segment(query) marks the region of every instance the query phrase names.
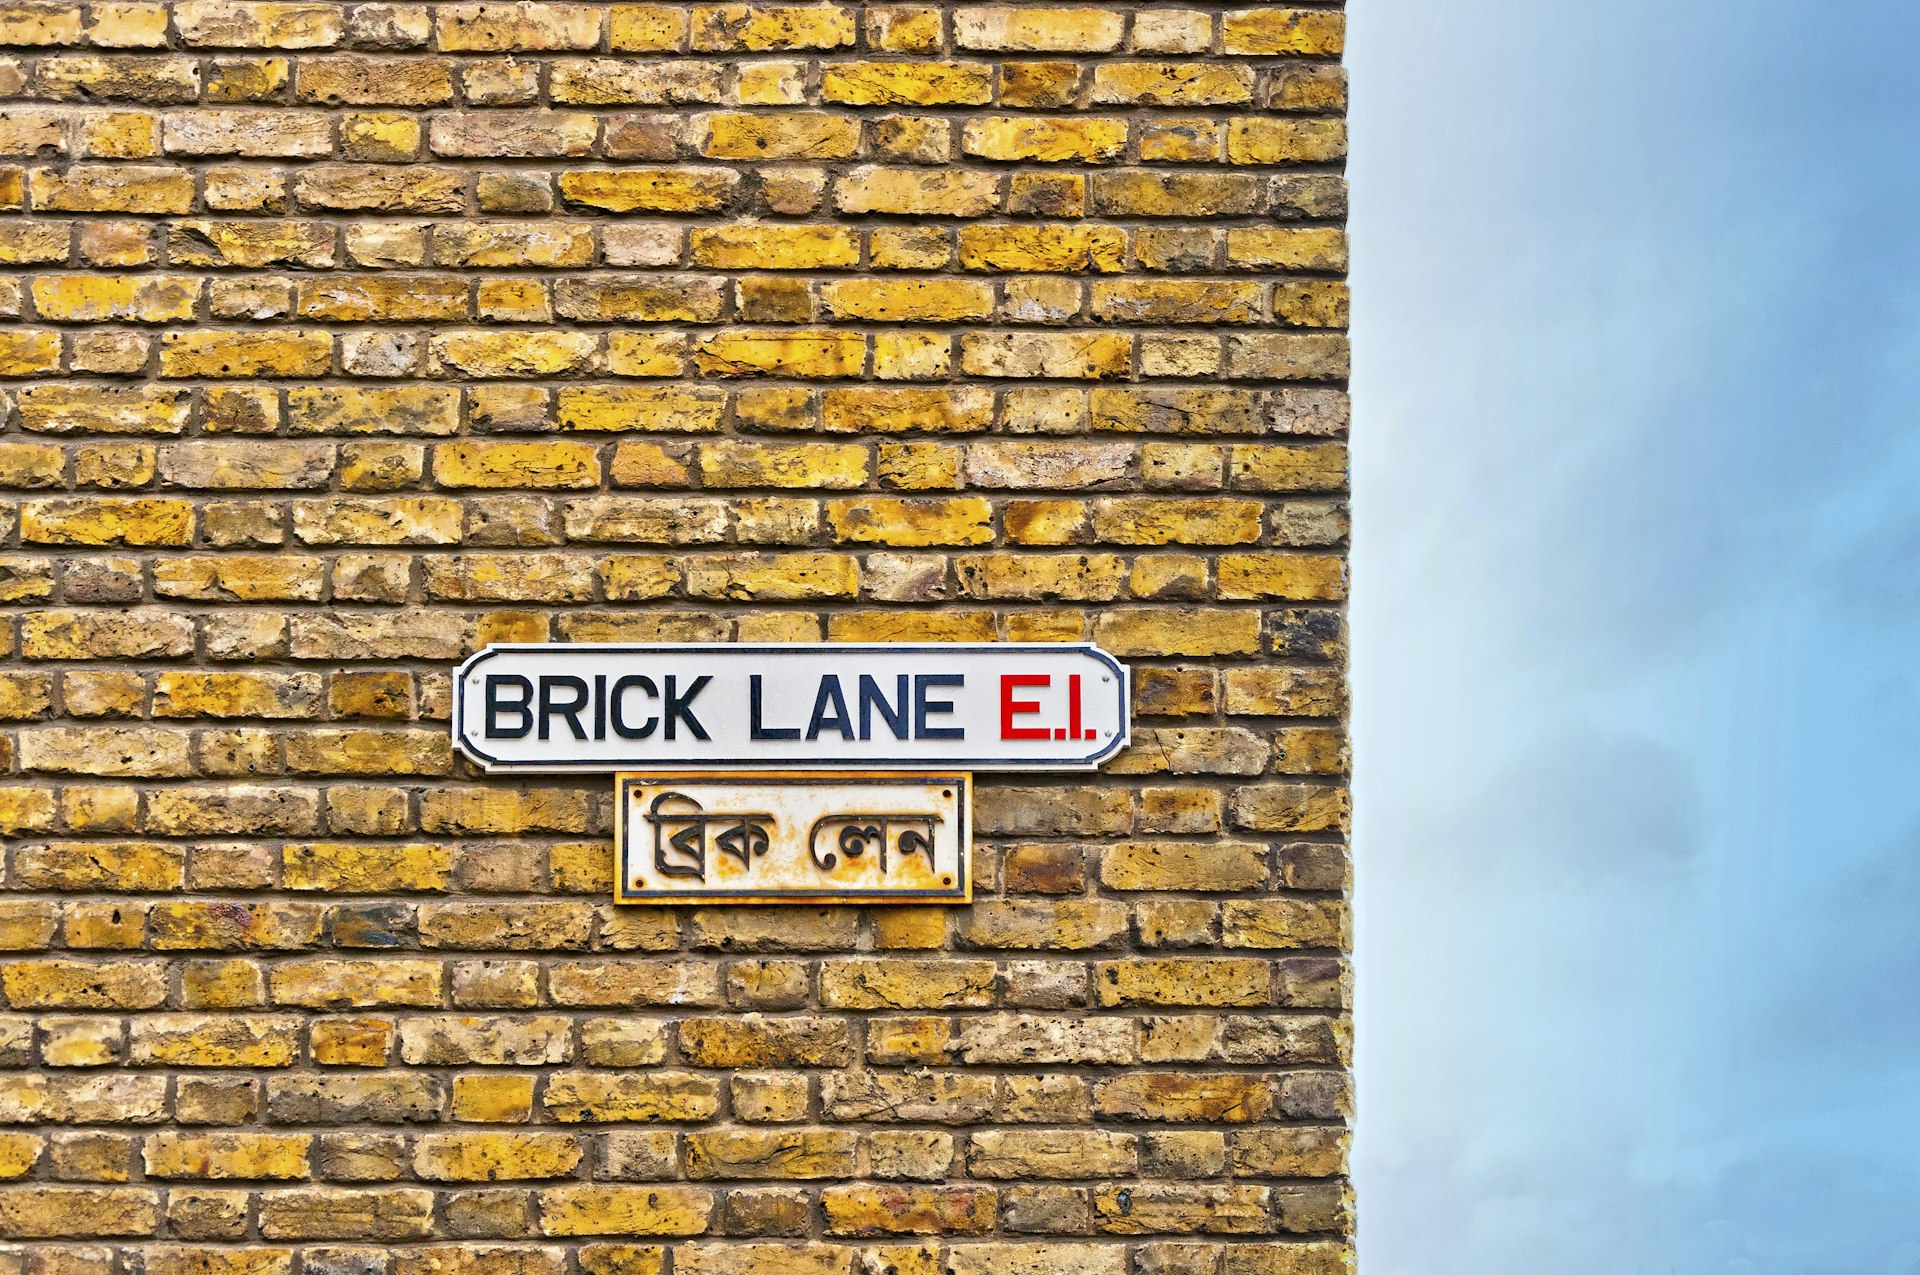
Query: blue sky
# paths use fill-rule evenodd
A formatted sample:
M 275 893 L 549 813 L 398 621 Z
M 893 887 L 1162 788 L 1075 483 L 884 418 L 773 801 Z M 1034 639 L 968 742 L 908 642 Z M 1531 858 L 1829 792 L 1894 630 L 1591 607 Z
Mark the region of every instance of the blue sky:
M 1367 1275 L 1920 1275 L 1920 3 L 1757 0 L 1359 0 L 1350 7 L 1354 116 L 1356 600 L 1362 1250 Z

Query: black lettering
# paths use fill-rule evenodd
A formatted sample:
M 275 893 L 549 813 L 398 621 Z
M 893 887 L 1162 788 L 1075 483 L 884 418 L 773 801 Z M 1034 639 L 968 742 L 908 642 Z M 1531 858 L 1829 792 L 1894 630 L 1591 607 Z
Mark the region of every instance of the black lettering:
M 859 738 L 864 741 L 871 738 L 871 713 L 876 707 L 896 739 L 907 739 L 909 734 L 907 718 L 910 700 L 908 675 L 902 674 L 897 677 L 896 702 L 890 705 L 872 676 L 861 674 L 858 685 Z
M 799 727 L 767 727 L 762 725 L 763 701 L 763 685 L 762 674 L 752 674 L 749 679 L 750 738 L 754 740 L 798 740 L 801 732 Z
M 486 738 L 516 739 L 525 737 L 532 730 L 533 718 L 530 710 L 534 689 L 528 678 L 520 675 L 487 675 L 485 679 L 485 703 L 484 734 Z M 512 714 L 519 719 L 517 727 L 505 728 L 500 721 L 502 714 Z M 502 696 L 502 688 L 516 688 L 520 693 L 517 700 L 508 700 Z
M 822 676 L 806 737 L 810 741 L 815 740 L 825 728 L 837 730 L 845 740 L 853 738 L 853 729 L 837 675 Z
M 619 678 L 613 683 L 609 698 L 609 707 L 612 727 L 617 736 L 624 739 L 644 739 L 651 735 L 656 728 L 659 718 L 651 715 L 637 728 L 628 726 L 622 711 L 623 696 L 630 688 L 637 687 L 649 698 L 658 698 L 658 688 L 650 678 L 642 675 L 627 675 Z
M 665 680 L 666 689 L 664 710 L 666 721 L 664 736 L 669 740 L 676 739 L 676 725 L 683 721 L 695 738 L 705 741 L 711 738 L 691 710 L 692 702 L 712 679 L 709 675 L 696 677 L 684 695 L 677 694 L 676 675 L 668 675 Z
M 549 739 L 552 717 L 564 717 L 575 740 L 585 740 L 588 736 L 580 721 L 580 711 L 588 705 L 588 686 L 583 678 L 570 675 L 543 675 L 539 680 L 539 710 L 538 739 L 545 740 Z M 554 695 L 555 688 L 566 688 L 576 693 L 570 701 L 563 703 L 557 701 Z
M 956 674 L 914 675 L 915 737 L 921 739 L 964 739 L 964 727 L 929 727 L 927 720 L 930 714 L 950 714 L 954 709 L 951 701 L 929 699 L 927 693 L 930 688 L 964 685 L 964 675 Z
M 605 674 L 596 674 L 593 680 L 593 738 L 597 741 L 606 739 L 607 713 L 606 693 L 607 687 Z

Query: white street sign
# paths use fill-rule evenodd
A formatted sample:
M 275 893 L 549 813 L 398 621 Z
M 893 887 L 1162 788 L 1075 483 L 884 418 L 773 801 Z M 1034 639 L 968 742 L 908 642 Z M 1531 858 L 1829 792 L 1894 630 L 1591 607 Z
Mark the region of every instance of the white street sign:
M 578 772 L 677 767 L 772 769 L 891 768 L 981 770 L 1090 769 L 1122 749 L 1128 740 L 1129 698 L 1127 669 L 1093 645 L 989 644 L 731 644 L 727 645 L 505 644 L 489 646 L 468 659 L 456 673 L 452 738 L 460 751 L 490 771 Z
M 970 901 L 967 774 L 620 774 L 616 778 L 618 870 L 616 903 L 963 902 Z

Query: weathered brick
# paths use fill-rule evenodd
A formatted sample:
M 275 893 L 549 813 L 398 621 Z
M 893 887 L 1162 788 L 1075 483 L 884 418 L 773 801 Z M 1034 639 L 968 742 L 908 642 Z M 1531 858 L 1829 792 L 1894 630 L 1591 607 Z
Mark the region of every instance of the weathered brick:
M 711 1192 L 687 1187 L 649 1186 L 580 1185 L 545 1188 L 538 1193 L 541 1234 L 559 1236 L 602 1235 L 647 1235 L 684 1236 L 705 1233 L 712 1218 L 714 1202 Z
M 568 1176 L 581 1160 L 583 1152 L 579 1143 L 569 1135 L 556 1133 L 488 1132 L 424 1134 L 415 1144 L 412 1169 L 422 1180 L 461 1182 L 536 1179 Z
M 974 1186 L 903 1186 L 857 1185 L 828 1187 L 821 1194 L 828 1234 L 862 1236 L 905 1234 L 964 1235 L 984 1233 L 994 1227 L 997 1196 L 993 1189 Z
M 19 436 L 0 444 L 17 552 L 0 569 L 18 668 L 0 675 L 0 828 L 10 836 L 0 962 L 0 1107 L 12 1122 L 62 1127 L 0 1136 L 0 1229 L 37 1266 L 118 1264 L 160 1275 L 855 1275 L 1349 1274 L 1352 992 L 1346 679 L 1348 371 L 1345 18 L 1338 8 L 1145 8 L 533 1 L 338 4 L 325 0 L 18 0 L 0 5 L 1 85 L 18 100 L 0 121 L 0 265 L 0 367 Z M 450 747 L 454 665 L 492 641 L 1097 641 L 1132 666 L 1132 747 L 1086 776 L 982 777 L 972 795 L 976 900 L 966 906 L 614 907 L 610 798 L 586 776 L 489 776 Z
M 415 1188 L 386 1187 L 364 1190 L 314 1187 L 264 1193 L 261 1198 L 259 1218 L 260 1233 L 268 1239 L 335 1239 L 360 1241 L 390 1241 L 422 1238 L 430 1232 L 433 1192 Z

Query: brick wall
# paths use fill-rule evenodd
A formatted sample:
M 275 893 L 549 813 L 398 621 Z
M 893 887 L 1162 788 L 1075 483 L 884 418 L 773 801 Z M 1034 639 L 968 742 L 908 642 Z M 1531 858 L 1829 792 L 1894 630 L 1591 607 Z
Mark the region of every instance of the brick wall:
M 1349 1269 L 1344 686 L 1346 292 L 1339 8 L 382 4 L 13 0 L 0 4 L 0 485 L 4 879 L 0 923 L 0 1271 L 68 1275 L 1326 1275 Z M 610 907 L 610 778 L 484 779 L 450 754 L 446 725 L 452 662 L 490 640 L 1097 639 L 1136 669 L 1137 746 L 1099 777 L 983 778 L 971 908 L 670 910 Z

